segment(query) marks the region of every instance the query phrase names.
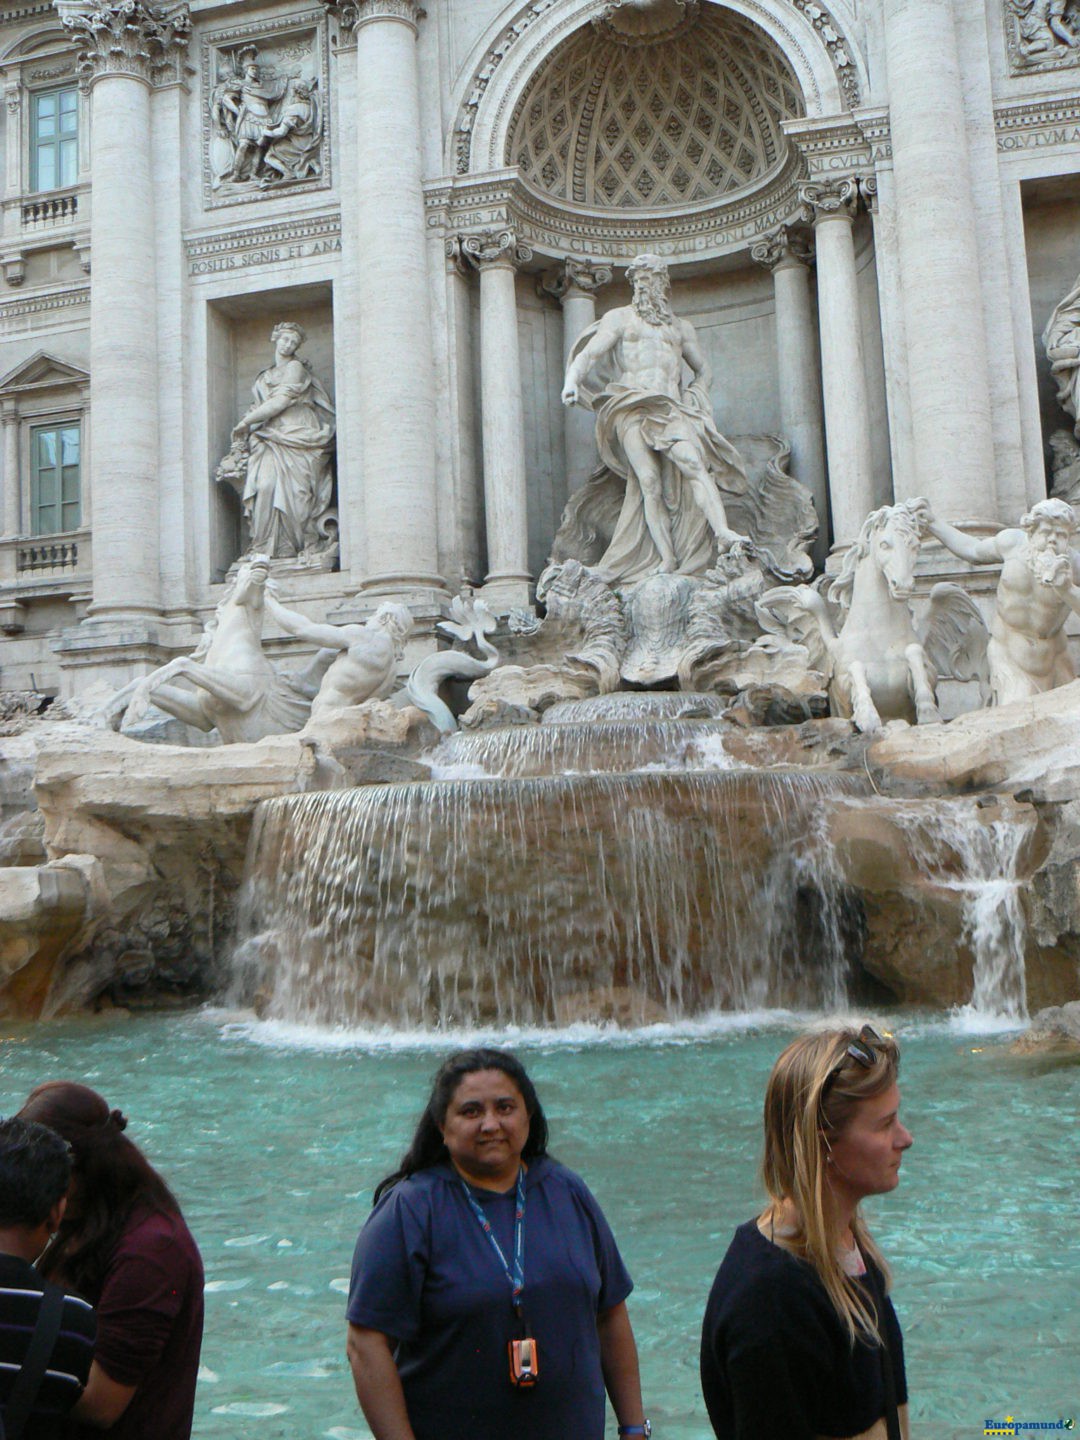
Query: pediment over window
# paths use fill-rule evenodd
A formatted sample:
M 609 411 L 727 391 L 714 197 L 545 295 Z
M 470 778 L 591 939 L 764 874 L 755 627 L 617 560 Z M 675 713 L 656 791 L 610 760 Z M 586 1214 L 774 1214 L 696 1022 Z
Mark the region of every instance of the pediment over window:
M 41 391 L 54 388 L 89 385 L 90 376 L 88 372 L 42 349 L 22 362 L 0 380 L 0 394 L 13 394 Z

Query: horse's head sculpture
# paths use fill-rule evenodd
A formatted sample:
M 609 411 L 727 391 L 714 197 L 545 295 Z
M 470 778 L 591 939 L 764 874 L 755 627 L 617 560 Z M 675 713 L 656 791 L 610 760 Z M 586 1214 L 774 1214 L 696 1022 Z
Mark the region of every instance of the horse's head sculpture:
M 910 599 L 914 592 L 916 564 L 925 529 L 924 522 L 915 502 L 904 501 L 892 506 L 881 507 L 868 515 L 855 542 L 848 549 L 837 577 L 829 589 L 829 597 L 846 611 L 850 606 L 856 571 L 869 558 L 885 581 L 892 599 L 902 601 Z

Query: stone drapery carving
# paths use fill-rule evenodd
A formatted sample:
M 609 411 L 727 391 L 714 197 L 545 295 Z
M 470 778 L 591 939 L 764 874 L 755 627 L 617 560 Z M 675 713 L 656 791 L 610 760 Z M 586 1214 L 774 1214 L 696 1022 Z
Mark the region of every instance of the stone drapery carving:
M 1058 391 L 1058 402 L 1074 422 L 1074 433 L 1080 439 L 1080 276 L 1075 283 L 1054 309 L 1043 332 L 1042 341 Z
M 1018 71 L 1049 69 L 1080 64 L 1080 4 L 1075 0 L 1003 0 L 1008 47 L 1013 70 Z
M 670 307 L 670 284 L 664 260 L 645 253 L 627 271 L 635 293 L 632 304 L 609 312 L 579 338 L 571 354 L 562 397 L 566 405 L 581 403 L 596 411 L 596 440 L 603 464 L 624 483 L 624 505 L 607 549 L 597 569 L 611 583 L 632 583 L 657 572 L 703 574 L 717 554 L 740 537 L 729 526 L 720 492 L 741 496 L 748 489 L 744 463 L 735 448 L 714 426 L 709 395 L 711 374 L 692 325 L 676 317 Z M 694 376 L 684 391 L 682 380 L 684 363 Z
M 1053 433 L 1050 438 L 1052 484 L 1051 489 L 1051 498 L 1061 498 L 1074 507 L 1080 506 L 1080 446 L 1072 431 L 1062 429 Z
M 328 529 L 333 489 L 332 456 L 335 427 L 334 406 L 323 386 L 297 352 L 306 338 L 302 327 L 288 321 L 275 326 L 271 338 L 275 348 L 275 363 L 259 374 L 253 388 L 254 403 L 233 429 L 231 449 L 218 467 L 216 478 L 238 490 L 249 527 L 249 551 L 263 553 L 274 559 L 300 557 L 314 563 L 335 541 L 336 523 Z
M 322 172 L 323 117 L 318 75 L 302 76 L 296 63 L 284 68 L 261 57 L 255 45 L 249 44 L 219 59 L 225 63 L 209 102 L 213 131 L 210 147 L 212 188 L 268 188 L 281 184 L 319 178 Z M 312 38 L 310 54 L 304 57 L 312 71 L 317 63 Z
M 925 528 L 950 551 L 971 564 L 1001 564 L 995 612 L 987 649 L 993 705 L 1027 699 L 1077 678 L 1063 627 L 1071 613 L 1080 614 L 1080 553 L 1071 546 L 1080 524 L 1070 505 L 1060 498 L 1041 500 L 1022 516 L 1017 526 L 982 539 L 967 535 L 934 516 L 923 500 Z
M 102 75 L 125 74 L 153 83 L 176 76 L 190 41 L 191 24 L 187 1 L 154 6 L 141 0 L 57 0 L 56 6 L 63 26 L 81 46 L 77 66 L 81 84 L 86 87 Z

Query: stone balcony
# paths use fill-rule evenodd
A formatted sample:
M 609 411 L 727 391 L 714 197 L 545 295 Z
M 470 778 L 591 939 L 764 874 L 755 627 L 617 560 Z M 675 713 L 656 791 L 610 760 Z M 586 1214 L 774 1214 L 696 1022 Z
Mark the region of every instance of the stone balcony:
M 90 530 L 80 529 L 55 535 L 5 537 L 0 540 L 0 631 L 9 635 L 21 633 L 25 624 L 25 611 L 27 604 L 44 599 L 88 600 L 91 594 L 92 578 L 92 548 Z

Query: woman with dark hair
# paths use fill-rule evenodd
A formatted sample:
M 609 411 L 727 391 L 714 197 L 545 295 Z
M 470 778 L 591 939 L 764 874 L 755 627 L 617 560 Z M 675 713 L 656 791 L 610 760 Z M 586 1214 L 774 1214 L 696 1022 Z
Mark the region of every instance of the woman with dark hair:
M 67 1207 L 55 1241 L 39 1267 L 44 1275 L 69 1285 L 96 1307 L 99 1335 L 87 1387 L 71 1414 L 78 1422 L 72 1436 L 85 1437 L 106 1429 L 117 1440 L 189 1440 L 203 1324 L 203 1270 L 200 1255 L 170 1188 L 124 1133 L 128 1120 L 90 1088 L 70 1082 L 50 1082 L 34 1089 L 19 1115 L 47 1126 L 70 1144 L 74 1170 Z
M 358 1397 L 375 1440 L 566 1440 L 603 1440 L 606 1387 L 623 1436 L 649 1436 L 642 1408 L 636 1348 L 625 1302 L 632 1285 L 604 1216 L 582 1179 L 547 1155 L 547 1122 L 534 1088 L 519 1060 L 509 1052 L 477 1048 L 452 1055 L 440 1069 L 412 1142 L 396 1171 L 377 1186 L 374 1209 L 356 1243 L 348 1308 L 348 1353 Z
M 757 1440 L 768 1435 L 793 1440 L 898 1440 L 909 1433 L 902 1336 L 890 1298 L 890 1271 L 859 1210 L 861 1200 L 897 1187 L 902 1156 L 913 1140 L 899 1118 L 898 1046 L 866 1024 L 860 1029 L 832 1029 L 801 1036 L 785 1049 L 773 1067 L 766 1091 L 763 1175 L 768 1202 L 760 1216 L 738 1227 L 712 1288 L 703 1324 L 701 1378 L 708 1412 L 718 1440 Z

